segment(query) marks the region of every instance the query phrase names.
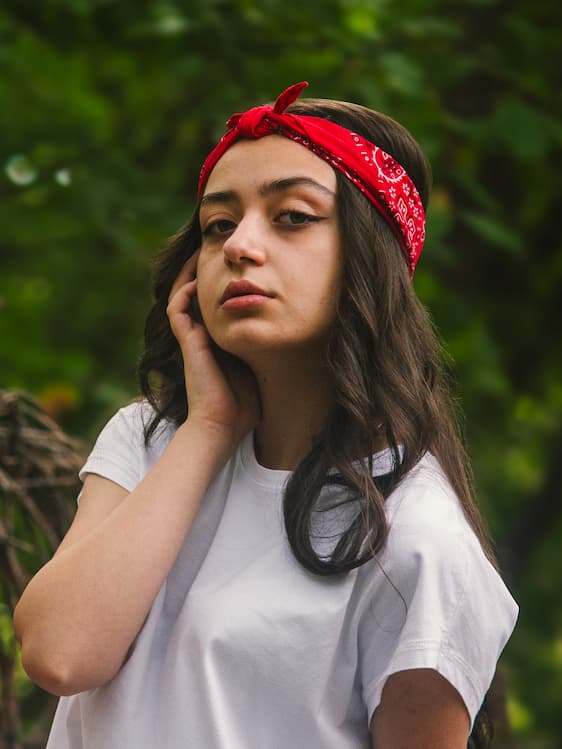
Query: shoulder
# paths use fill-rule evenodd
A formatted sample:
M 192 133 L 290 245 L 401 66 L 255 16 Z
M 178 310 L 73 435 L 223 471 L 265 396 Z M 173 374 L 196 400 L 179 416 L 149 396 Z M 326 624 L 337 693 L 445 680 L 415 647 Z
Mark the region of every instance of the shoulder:
M 374 566 L 371 581 L 379 600 L 389 601 L 384 608 L 393 625 L 403 628 L 402 637 L 412 642 L 433 641 L 441 655 L 448 652 L 468 663 L 478 663 L 483 651 L 488 665 L 494 664 L 514 627 L 518 612 L 517 606 L 495 566 L 486 555 L 477 536 L 464 515 L 460 502 L 434 457 L 427 454 L 390 498 L 388 539 Z
M 404 522 L 412 515 L 418 517 L 423 515 L 428 509 L 433 509 L 439 512 L 439 517 L 443 514 L 455 513 L 460 507 L 458 499 L 436 458 L 430 453 L 426 453 L 417 464 L 404 478 L 399 485 L 387 499 L 386 506 L 389 519 Z
M 384 548 L 371 565 L 363 570 L 367 604 L 363 620 L 365 641 L 379 652 L 383 647 L 387 653 L 383 671 L 369 667 L 373 679 L 367 689 L 370 704 L 376 707 L 385 678 L 394 672 L 417 668 L 435 669 L 450 682 L 462 696 L 473 719 L 493 676 L 497 660 L 515 625 L 518 608 L 498 572 L 484 552 L 476 535 L 465 517 L 459 501 L 435 458 L 427 454 L 388 499 L 389 534 Z
M 145 400 L 135 400 L 117 411 L 109 420 L 100 432 L 97 442 L 104 438 L 109 439 L 113 437 L 125 439 L 137 448 L 145 447 L 145 430 L 154 418 L 156 413 L 152 406 Z M 162 420 L 158 425 L 148 444 L 147 449 L 156 445 L 163 440 L 168 440 L 177 427 L 168 421 Z
M 401 588 L 413 595 L 422 588 L 425 595 L 435 596 L 444 605 L 457 606 L 467 595 L 477 602 L 479 589 L 485 587 L 493 596 L 496 592 L 509 608 L 511 599 L 494 565 L 486 555 L 476 534 L 466 518 L 459 500 L 436 459 L 427 453 L 388 499 L 389 534 L 386 545 L 380 555 L 380 562 Z
M 465 516 L 459 500 L 437 460 L 428 452 L 409 473 L 387 500 L 386 507 L 389 524 L 388 550 L 386 554 L 427 554 L 431 557 L 442 555 L 458 557 L 459 545 L 463 548 L 471 546 L 481 549 L 479 541 Z
M 155 415 L 154 410 L 146 400 L 137 400 L 118 410 L 105 425 L 97 437 L 95 444 L 85 464 L 79 473 L 82 480 L 87 473 L 96 473 L 112 480 L 126 488 L 130 491 L 146 473 L 168 444 L 176 429 L 175 425 L 165 420 L 161 421 L 147 445 L 145 438 L 145 430 Z

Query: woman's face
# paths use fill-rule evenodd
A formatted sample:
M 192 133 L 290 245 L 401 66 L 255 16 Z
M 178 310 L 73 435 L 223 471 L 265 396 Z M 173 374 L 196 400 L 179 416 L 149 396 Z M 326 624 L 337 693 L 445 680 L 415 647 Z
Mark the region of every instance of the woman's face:
M 206 186 L 200 210 L 202 242 L 197 271 L 198 301 L 205 324 L 212 338 L 222 349 L 243 358 L 262 352 L 324 347 L 334 321 L 338 298 L 342 263 L 336 204 L 336 177 L 331 167 L 304 147 L 282 137 L 273 135 L 257 140 L 241 140 L 228 150 L 213 169 Z

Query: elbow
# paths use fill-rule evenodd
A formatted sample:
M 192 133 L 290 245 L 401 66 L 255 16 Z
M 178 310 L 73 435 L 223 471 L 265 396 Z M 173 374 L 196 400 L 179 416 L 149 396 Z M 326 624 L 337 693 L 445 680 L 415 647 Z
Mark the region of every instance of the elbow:
M 52 659 L 37 656 L 32 650 L 24 644 L 22 647 L 21 659 L 23 668 L 31 680 L 42 689 L 50 693 L 59 697 L 72 695 L 82 691 L 75 682 L 70 669 Z
M 43 690 L 58 697 L 69 696 L 86 690 L 79 688 L 68 675 L 54 669 L 49 668 L 44 665 L 39 666 L 23 662 L 24 669 L 32 681 Z
M 58 657 L 53 654 L 46 656 L 44 650 L 37 652 L 23 640 L 21 658 L 23 667 L 30 679 L 42 689 L 58 697 L 70 696 L 99 687 L 111 680 L 118 669 L 101 669 L 99 664 L 94 668 L 88 668 L 85 662 L 75 663 L 71 658 Z
M 36 615 L 31 619 L 18 605 L 14 613 L 14 627 L 16 638 L 21 646 L 21 663 L 29 678 L 42 689 L 58 697 L 69 696 L 97 688 L 109 682 L 118 672 L 126 659 L 127 653 L 122 655 L 121 651 L 105 647 L 101 648 L 98 640 L 94 643 L 77 636 L 76 632 L 62 631 L 57 627 L 42 626 L 40 618 Z

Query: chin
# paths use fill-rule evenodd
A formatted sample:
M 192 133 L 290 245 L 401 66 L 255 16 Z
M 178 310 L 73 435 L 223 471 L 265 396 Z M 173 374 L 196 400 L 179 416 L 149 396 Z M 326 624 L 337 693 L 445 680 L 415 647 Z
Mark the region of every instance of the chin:
M 261 354 L 271 354 L 305 352 L 316 352 L 321 348 L 325 347 L 330 336 L 330 331 L 325 329 L 308 331 L 303 330 L 303 326 L 294 325 L 291 329 L 280 331 L 279 325 L 272 321 L 249 317 L 233 321 L 227 325 L 213 325 L 211 320 L 207 327 L 209 334 L 217 346 L 223 350 L 246 361 L 254 359 Z
M 217 346 L 226 352 L 245 360 L 249 358 L 255 357 L 256 354 L 277 351 L 281 351 L 287 349 L 287 345 L 275 340 L 270 336 L 238 335 L 236 336 L 220 336 L 213 339 Z
M 238 338 L 232 338 L 216 342 L 219 347 L 226 352 L 242 360 L 250 366 L 259 364 L 259 362 L 274 361 L 279 357 L 286 357 L 289 362 L 296 355 L 301 361 L 316 360 L 318 355 L 323 356 L 326 349 L 326 344 L 308 340 L 294 339 L 289 340 L 267 336 L 262 338 L 257 336 L 242 336 Z

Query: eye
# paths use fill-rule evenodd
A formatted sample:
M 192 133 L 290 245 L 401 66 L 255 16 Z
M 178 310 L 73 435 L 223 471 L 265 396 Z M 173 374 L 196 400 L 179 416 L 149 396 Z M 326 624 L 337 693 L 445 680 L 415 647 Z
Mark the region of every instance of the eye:
M 288 209 L 287 211 L 283 211 L 277 215 L 276 220 L 279 223 L 283 225 L 294 226 L 305 225 L 311 223 L 317 222 L 322 220 L 322 217 Z
M 220 219 L 215 221 L 211 221 L 202 231 L 202 237 L 221 236 L 227 234 L 235 228 L 234 222 L 226 219 Z

